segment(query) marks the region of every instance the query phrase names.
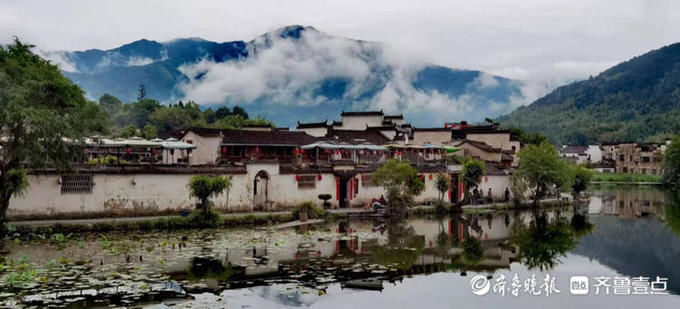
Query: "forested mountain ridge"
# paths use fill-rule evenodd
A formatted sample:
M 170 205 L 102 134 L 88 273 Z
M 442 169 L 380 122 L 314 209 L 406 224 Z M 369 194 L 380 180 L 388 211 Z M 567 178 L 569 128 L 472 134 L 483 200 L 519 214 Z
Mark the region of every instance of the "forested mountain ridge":
M 193 100 L 203 107 L 210 106 L 242 106 L 249 114 L 265 117 L 280 126 L 293 126 L 298 121 L 320 121 L 333 118 L 343 111 L 384 109 L 390 113 L 403 113 L 414 125 L 428 126 L 454 120 L 478 121 L 486 117 L 494 117 L 510 111 L 516 106 L 511 103 L 523 100 L 522 82 L 473 70 L 456 69 L 424 62 L 407 56 L 395 57 L 392 53 L 401 53 L 380 43 L 350 39 L 328 34 L 309 27 L 293 25 L 262 34 L 249 41 L 214 42 L 197 38 L 187 38 L 161 42 L 143 39 L 108 50 L 93 49 L 81 51 L 55 51 L 44 53 L 47 58 L 59 64 L 65 75 L 84 89 L 92 100 L 108 93 L 128 103 L 136 99 L 139 84 L 145 84 L 147 97 L 156 99 L 165 104 Z
M 560 87 L 529 105 L 519 108 L 513 112 L 497 119 L 505 127 L 518 127 L 528 132 L 539 132 L 547 136 L 553 143 L 576 144 L 588 144 L 602 142 L 631 141 L 661 141 L 680 132 L 680 42 L 647 53 L 619 64 L 591 78 Z

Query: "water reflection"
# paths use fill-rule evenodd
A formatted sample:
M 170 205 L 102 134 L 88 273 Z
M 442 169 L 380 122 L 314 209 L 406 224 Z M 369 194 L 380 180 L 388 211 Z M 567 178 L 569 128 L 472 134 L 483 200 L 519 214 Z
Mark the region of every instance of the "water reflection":
M 368 221 L 342 221 L 282 230 L 263 229 L 215 230 L 163 233 L 109 235 L 105 243 L 99 234 L 77 241 L 55 244 L 49 241 L 9 244 L 10 253 L 4 265 L 28 255 L 36 269 L 48 269 L 38 274 L 47 283 L 33 282 L 25 286 L 9 286 L 6 280 L 0 284 L 4 305 L 21 293 L 36 299 L 57 291 L 75 291 L 95 286 L 99 289 L 134 286 L 136 298 L 126 298 L 129 302 L 142 298 L 147 287 L 162 283 L 175 283 L 188 293 L 235 291 L 249 291 L 246 298 L 258 297 L 282 305 L 298 306 L 312 304 L 328 294 L 343 295 L 359 291 L 384 292 L 398 286 L 407 286 L 417 275 L 440 273 L 436 278 L 449 289 L 462 290 L 469 293 L 465 276 L 471 273 L 482 273 L 491 277 L 518 271 L 550 272 L 566 275 L 582 275 L 581 269 L 606 269 L 604 275 L 668 277 L 670 292 L 680 292 L 680 272 L 675 264 L 680 256 L 678 229 L 680 218 L 679 195 L 652 189 L 641 190 L 600 188 L 591 192 L 591 204 L 545 211 L 475 213 L 443 218 L 415 218 L 400 222 Z M 46 266 L 53 260 L 65 262 L 53 269 Z M 109 298 L 108 304 L 123 299 L 119 296 Z M 424 295 L 409 294 L 418 300 Z M 32 305 L 48 305 L 33 300 Z M 560 279 L 568 283 L 568 276 Z

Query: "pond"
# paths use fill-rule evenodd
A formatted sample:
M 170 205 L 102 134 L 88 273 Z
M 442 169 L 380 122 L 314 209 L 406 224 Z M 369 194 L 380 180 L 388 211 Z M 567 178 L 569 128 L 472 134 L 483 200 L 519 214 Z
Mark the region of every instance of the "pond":
M 94 235 L 42 235 L 31 241 L 19 240 L 5 242 L 8 253 L 0 267 L 0 307 L 142 307 L 147 308 L 188 307 L 271 308 L 290 307 L 345 308 L 482 307 L 501 306 L 514 308 L 573 307 L 591 308 L 599 306 L 627 308 L 651 305 L 655 308 L 680 308 L 680 228 L 680 200 L 678 196 L 652 187 L 597 187 L 591 190 L 589 203 L 577 206 L 539 211 L 477 212 L 445 217 L 411 218 L 402 222 L 356 221 L 330 222 L 287 229 L 228 229 L 147 233 L 135 232 Z

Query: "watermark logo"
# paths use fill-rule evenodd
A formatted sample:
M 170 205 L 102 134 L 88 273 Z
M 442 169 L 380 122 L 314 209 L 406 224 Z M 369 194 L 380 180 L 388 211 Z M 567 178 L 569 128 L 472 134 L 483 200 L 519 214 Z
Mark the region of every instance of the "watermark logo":
M 668 278 L 660 277 L 645 277 L 641 276 L 635 277 L 616 276 L 612 277 L 596 276 L 591 278 L 587 276 L 572 276 L 569 281 L 569 290 L 571 295 L 668 295 Z M 556 278 L 548 274 L 539 277 L 535 274 L 521 279 L 518 274 L 508 278 L 503 274 L 499 274 L 496 279 L 488 278 L 483 275 L 475 275 L 470 282 L 472 293 L 479 296 L 483 296 L 490 293 L 502 296 L 509 295 L 516 297 L 521 293 L 532 296 L 549 296 L 562 293 L 557 287 Z
M 589 292 L 589 278 L 586 276 L 572 276 L 570 280 L 570 293 L 573 295 L 587 295 Z
M 476 275 L 471 279 L 470 284 L 471 289 L 473 294 L 480 296 L 486 295 L 489 292 L 491 285 L 490 281 L 484 276 L 482 275 Z

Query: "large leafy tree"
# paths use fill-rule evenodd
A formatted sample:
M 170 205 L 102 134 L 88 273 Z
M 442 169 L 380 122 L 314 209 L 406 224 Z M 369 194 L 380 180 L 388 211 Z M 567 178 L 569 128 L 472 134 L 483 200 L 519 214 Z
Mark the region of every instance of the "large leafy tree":
M 485 174 L 485 165 L 483 161 L 475 159 L 470 158 L 465 161 L 463 165 L 463 169 L 460 177 L 462 182 L 464 186 L 465 194 L 464 199 L 464 203 L 470 202 L 470 189 L 476 188 L 479 184 Z
M 26 168 L 49 166 L 60 168 L 68 168 L 80 151 L 74 145 L 85 136 L 92 133 L 105 131 L 108 126 L 107 118 L 96 103 L 86 100 L 82 90 L 62 75 L 58 67 L 31 52 L 33 46 L 22 43 L 16 38 L 14 43 L 5 47 L 0 47 L 0 231 L 4 236 L 6 217 L 11 197 L 21 194 L 27 187 Z
M 663 164 L 664 170 L 664 181 L 667 185 L 676 189 L 680 189 L 680 135 L 677 135 L 668 146 L 664 154 Z
M 396 159 L 391 159 L 373 173 L 372 179 L 376 184 L 380 185 L 385 189 L 390 207 L 398 212 L 403 212 L 409 206 L 413 204 L 414 197 L 420 195 L 423 191 L 425 187 L 423 182 L 418 175 L 417 171 L 406 161 L 400 161 Z
M 539 145 L 529 145 L 519 152 L 519 166 L 513 176 L 518 178 L 526 182 L 530 188 L 534 188 L 534 206 L 538 206 L 539 200 L 545 197 L 549 191 L 554 188 L 568 188 L 572 180 L 571 171 L 567 163 L 560 158 L 556 148 L 547 142 L 544 142 Z
M 575 165 L 571 167 L 572 173 L 572 183 L 571 187 L 574 198 L 578 197 L 580 193 L 586 190 L 590 181 L 593 176 L 593 172 L 590 170 L 582 166 Z

